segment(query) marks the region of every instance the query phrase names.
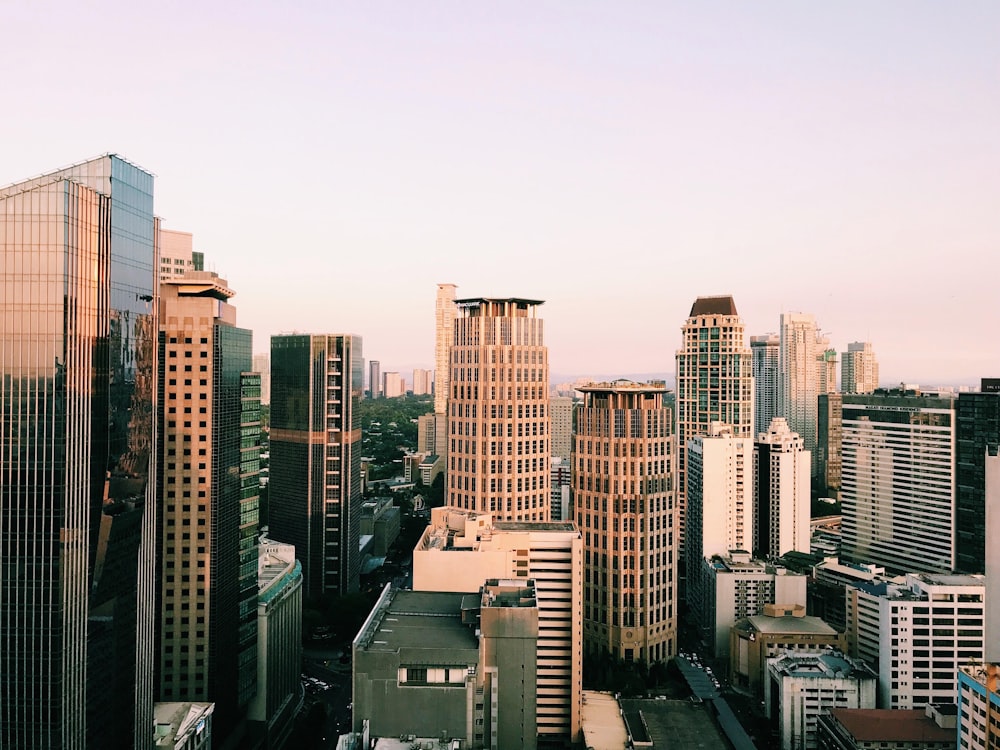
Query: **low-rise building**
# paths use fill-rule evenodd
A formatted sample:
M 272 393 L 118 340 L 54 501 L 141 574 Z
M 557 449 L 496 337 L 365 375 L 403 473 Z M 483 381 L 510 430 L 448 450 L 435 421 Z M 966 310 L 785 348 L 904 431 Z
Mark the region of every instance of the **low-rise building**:
M 956 706 L 952 704 L 927 705 L 924 709 L 900 710 L 876 709 L 835 709 L 819 717 L 817 727 L 817 745 L 820 750 L 954 750 L 956 746 Z
M 214 709 L 214 703 L 183 702 L 163 702 L 154 704 L 154 747 L 158 750 L 209 750 L 212 745 L 212 728 Z
M 368 535 L 373 536 L 371 551 L 372 556 L 384 557 L 388 550 L 398 537 L 400 532 L 400 512 L 398 507 L 394 505 L 391 497 L 381 497 L 367 501 L 363 504 L 360 519 L 360 533 L 362 537 Z

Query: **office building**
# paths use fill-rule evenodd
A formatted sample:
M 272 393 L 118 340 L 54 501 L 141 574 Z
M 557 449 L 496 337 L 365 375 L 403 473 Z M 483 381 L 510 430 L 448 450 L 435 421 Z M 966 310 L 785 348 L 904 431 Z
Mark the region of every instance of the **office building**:
M 431 523 L 413 550 L 413 591 L 444 591 L 475 592 L 490 578 L 534 581 L 538 608 L 537 724 L 539 737 L 554 741 L 575 741 L 579 737 L 582 687 L 583 553 L 583 536 L 574 522 L 534 522 L 494 521 L 490 513 L 480 513 L 452 507 L 432 508 Z
M 383 375 L 382 396 L 386 398 L 395 398 L 400 397 L 406 394 L 406 383 L 399 372 L 385 372 Z
M 832 650 L 821 654 L 810 655 L 788 654 L 770 660 L 768 668 L 768 687 L 765 691 L 765 712 L 778 727 L 778 743 L 774 746 L 782 750 L 817 749 L 817 725 L 820 717 L 835 709 L 875 709 L 876 676 L 868 666 Z
M 879 386 L 879 367 L 871 342 L 854 342 L 848 344 L 848 350 L 842 354 L 841 383 L 841 392 L 847 394 L 861 394 L 874 392 Z
M 774 333 L 750 337 L 750 344 L 754 385 L 754 435 L 767 431 L 772 419 L 778 415 L 779 383 L 779 351 L 780 337 Z
M 833 709 L 828 713 L 819 716 L 816 728 L 817 750 L 867 750 L 872 747 L 881 750 L 956 750 L 956 708 L 954 704 L 935 705 L 928 705 L 922 709 L 904 710 L 870 709 Z
M 302 569 L 295 557 L 294 547 L 261 536 L 257 550 L 256 620 L 257 624 L 256 693 L 248 708 L 249 736 L 263 748 L 282 748 L 292 731 L 301 693 L 300 675 L 302 668 Z
M 413 371 L 413 378 L 412 395 L 426 395 L 431 393 L 431 370 L 415 368 Z
M 252 370 L 260 375 L 261 385 L 261 405 L 270 405 L 270 358 L 268 353 L 259 353 L 252 356 Z
M 691 437 L 709 434 L 709 426 L 714 422 L 729 425 L 735 438 L 753 438 L 754 386 L 751 353 L 744 340 L 744 325 L 731 296 L 697 297 L 682 328 L 683 343 L 676 355 L 677 485 L 678 527 L 678 550 L 683 553 L 687 524 L 687 450 Z
M 369 396 L 373 399 L 384 396 L 382 375 L 380 369 L 380 360 L 372 360 L 368 363 L 369 385 Z
M 818 394 L 837 392 L 837 353 L 835 349 L 829 348 L 829 339 L 825 337 L 819 337 L 817 341 Z
M 687 601 L 692 610 L 706 612 L 709 605 L 703 598 L 706 588 L 704 560 L 716 555 L 727 555 L 730 550 L 752 550 L 754 524 L 753 485 L 753 438 L 735 436 L 730 426 L 714 423 L 708 426 L 706 435 L 692 437 L 688 445 L 688 541 L 685 551 L 687 566 Z
M 894 574 L 919 571 L 948 573 L 955 569 L 954 526 L 954 462 L 955 426 L 954 397 L 880 391 L 873 394 L 842 396 L 842 463 L 841 498 L 843 518 L 842 556 L 846 561 L 881 565 Z
M 0 189 L 0 328 L 0 530 L 0 746 L 7 748 L 129 748 L 149 745 L 153 720 L 157 413 L 156 298 L 158 294 L 158 222 L 153 215 L 153 176 L 115 155 L 108 155 Z
M 802 313 L 782 313 L 780 319 L 779 380 L 780 395 L 778 416 L 785 417 L 791 429 L 802 437 L 805 450 L 815 457 L 817 438 L 817 413 L 818 395 L 826 390 L 821 389 L 820 376 L 822 369 L 820 356 L 825 349 L 818 342 L 822 340 L 819 335 L 814 316 Z
M 847 635 L 850 654 L 868 663 L 879 675 L 878 707 L 892 709 L 914 709 L 930 703 L 954 702 L 956 674 L 959 667 L 973 660 L 982 664 L 984 657 L 985 582 L 982 576 L 912 574 L 905 575 L 904 583 L 857 584 L 847 590 Z
M 160 613 L 159 622 L 159 700 L 213 702 L 216 734 L 224 738 L 242 730 L 246 706 L 255 693 L 256 663 L 255 568 L 258 515 L 260 409 L 259 376 L 251 375 L 252 331 L 236 327 L 236 310 L 228 301 L 235 294 L 216 273 L 193 271 L 161 284 L 159 343 L 163 375 L 160 388 L 161 430 L 159 465 L 162 519 L 159 540 Z
M 777 605 L 765 605 L 761 614 L 737 620 L 730 630 L 730 663 L 729 678 L 732 684 L 758 698 L 763 697 L 763 690 L 766 683 L 768 661 L 787 652 L 793 652 L 797 654 L 815 654 L 831 648 L 842 652 L 846 651 L 846 637 L 819 618 L 807 616 L 802 608 L 787 609 Z
M 449 439 L 447 419 L 451 372 L 450 353 L 454 338 L 454 328 L 457 315 L 457 307 L 455 301 L 456 285 L 438 283 L 435 302 L 435 363 L 433 389 L 434 397 L 433 425 L 434 429 L 433 447 L 428 451 L 440 456 L 443 464 L 447 464 Z
M 296 334 L 271 337 L 272 399 L 270 441 L 269 523 L 270 535 L 294 546 L 303 568 L 305 597 L 358 591 L 360 568 L 360 514 L 362 501 L 360 459 L 361 427 L 356 405 L 362 396 L 363 368 L 361 336 L 345 334 Z
M 552 456 L 561 458 L 568 462 L 571 456 L 573 443 L 573 407 L 574 403 L 572 398 L 563 396 L 550 397 L 551 432 Z
M 666 390 L 663 383 L 639 384 L 622 380 L 580 387 L 585 399 L 578 409 L 573 456 L 573 502 L 577 525 L 584 534 L 587 577 L 584 589 L 584 644 L 589 652 L 611 654 L 626 661 L 662 662 L 675 656 L 677 634 L 675 529 L 672 414 L 662 401 Z
M 517 298 L 475 298 L 456 301 L 461 316 L 454 321 L 454 342 L 451 351 L 450 397 L 448 401 L 447 502 L 452 506 L 494 514 L 496 518 L 506 520 L 545 521 L 550 519 L 551 480 L 549 467 L 551 455 L 547 349 L 544 344 L 543 323 L 537 312 L 542 301 Z
M 735 550 L 727 555 L 718 555 L 702 561 L 704 588 L 699 607 L 695 612 L 703 637 L 715 658 L 729 657 L 730 630 L 739 620 L 764 613 L 767 605 L 776 605 L 772 611 L 785 615 L 804 615 L 807 598 L 807 576 L 795 573 L 785 568 L 752 558 L 748 552 Z
M 183 275 L 189 271 L 195 270 L 192 257 L 193 249 L 193 238 L 192 233 L 168 230 L 161 227 L 159 231 L 160 258 L 159 269 L 159 281 L 164 282 Z
M 573 512 L 571 502 L 572 465 L 570 459 L 565 460 L 558 456 L 553 456 L 551 463 L 551 520 L 565 521 L 573 519 Z
M 836 556 L 831 556 L 814 565 L 808 591 L 809 602 L 808 609 L 812 614 L 821 618 L 840 632 L 845 632 L 847 628 L 847 612 L 845 596 L 847 588 L 857 583 L 875 583 L 886 581 L 901 583 L 904 579 L 900 577 L 886 576 L 884 567 L 869 564 L 841 563 Z
M 157 749 L 166 748 L 173 750 L 209 750 L 213 744 L 214 704 L 193 702 L 157 702 L 154 707 L 154 720 L 153 747 Z
M 817 435 L 818 472 L 817 479 L 823 496 L 837 498 L 840 492 L 842 468 L 842 412 L 843 396 L 839 393 L 823 393 L 818 396 Z
M 983 387 L 980 393 L 960 393 L 956 403 L 956 449 L 955 472 L 956 496 L 955 520 L 956 548 L 956 566 L 959 571 L 969 573 L 985 572 L 987 530 L 985 516 L 985 468 L 987 455 L 996 456 L 1000 445 L 1000 392 L 990 391 Z
M 759 559 L 773 559 L 791 551 L 808 553 L 810 549 L 810 515 L 811 497 L 810 454 L 803 449 L 802 438 L 790 430 L 785 419 L 776 416 L 768 431 L 759 435 L 754 445 L 754 509 L 753 550 Z

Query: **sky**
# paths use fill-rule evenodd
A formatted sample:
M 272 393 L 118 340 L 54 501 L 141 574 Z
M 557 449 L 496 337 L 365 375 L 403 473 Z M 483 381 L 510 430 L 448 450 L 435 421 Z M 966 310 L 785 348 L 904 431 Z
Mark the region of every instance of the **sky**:
M 870 340 L 880 361 L 883 383 L 977 383 L 981 376 L 999 376 L 1000 2 L 864 2 L 381 2 L 59 2 L 3 0 L 0 37 L 5 69 L 0 86 L 0 184 L 8 184 L 112 151 L 155 174 L 155 206 L 167 229 L 191 232 L 208 265 L 235 288 L 239 324 L 254 331 L 254 351 L 268 351 L 270 335 L 285 331 L 361 334 L 365 358 L 381 360 L 382 371 L 434 366 L 434 296 L 437 282 L 455 283 L 460 297 L 539 298 L 553 375 L 672 373 L 682 325 L 696 296 L 733 294 L 749 335 L 777 331 L 781 311 L 811 312 L 839 352 L 851 341 Z

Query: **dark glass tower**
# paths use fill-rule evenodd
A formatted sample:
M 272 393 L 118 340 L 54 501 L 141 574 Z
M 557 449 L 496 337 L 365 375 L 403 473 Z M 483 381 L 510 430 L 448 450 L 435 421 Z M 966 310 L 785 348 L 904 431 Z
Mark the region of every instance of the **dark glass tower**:
M 359 553 L 361 500 L 360 467 L 360 422 L 356 407 L 363 393 L 362 337 L 351 335 L 295 335 L 274 336 L 271 340 L 271 399 L 269 512 L 270 536 L 293 545 L 302 564 L 306 596 L 315 597 L 326 593 L 341 594 L 359 589 L 360 561 Z
M 0 190 L 0 645 L 0 746 L 14 748 L 148 747 L 153 723 L 152 669 L 155 536 L 155 483 L 150 476 L 155 449 L 156 255 L 152 175 L 112 154 Z
M 985 458 L 987 451 L 996 456 L 1000 442 L 1000 392 L 987 390 L 988 381 L 984 381 L 983 393 L 960 393 L 957 401 L 955 474 L 956 478 L 956 564 L 959 571 L 965 573 L 985 573 L 986 518 L 985 505 Z

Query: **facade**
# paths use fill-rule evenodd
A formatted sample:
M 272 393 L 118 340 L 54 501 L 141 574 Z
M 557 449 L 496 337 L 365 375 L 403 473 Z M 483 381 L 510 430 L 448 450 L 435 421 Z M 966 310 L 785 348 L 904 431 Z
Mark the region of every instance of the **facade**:
M 998 670 L 996 664 L 971 664 L 960 667 L 958 674 L 957 718 L 958 722 L 958 748 L 981 748 L 985 750 L 997 750 L 1000 746 L 1000 686 L 998 686 Z
M 159 344 L 163 375 L 160 388 L 161 430 L 159 465 L 162 516 L 158 542 L 160 587 L 158 696 L 163 701 L 214 702 L 216 733 L 226 738 L 240 726 L 255 689 L 256 632 L 254 579 L 259 502 L 260 379 L 251 375 L 252 331 L 236 327 L 236 309 L 227 302 L 235 294 L 216 273 L 191 271 L 161 285 Z
M 672 414 L 662 401 L 666 390 L 663 383 L 638 384 L 626 381 L 580 386 L 585 400 L 578 410 L 578 425 L 574 440 L 573 463 L 573 498 L 575 519 L 585 538 L 584 644 L 587 651 L 612 654 L 626 661 L 665 661 L 675 656 L 677 635 L 675 527 Z
M 864 664 L 832 650 L 822 654 L 810 655 L 789 654 L 770 660 L 768 668 L 768 688 L 765 692 L 765 712 L 777 726 L 779 741 L 776 747 L 785 750 L 814 749 L 818 747 L 817 728 L 819 717 L 835 709 L 875 709 L 876 675 Z
M 843 436 L 842 417 L 843 396 L 839 393 L 825 393 L 818 396 L 817 438 L 818 470 L 818 480 L 821 484 L 821 488 L 829 497 L 839 497 L 842 472 L 842 440 Z
M 748 552 L 734 551 L 728 556 L 717 556 L 702 561 L 705 583 L 705 593 L 701 610 L 695 610 L 710 650 L 716 658 L 729 657 L 730 629 L 741 619 L 764 613 L 767 605 L 776 605 L 771 611 L 791 615 L 804 614 L 807 599 L 806 576 L 752 558 Z
M 155 726 L 152 745 L 157 749 L 182 750 L 211 750 L 213 737 L 214 703 L 183 702 L 161 702 L 154 705 Z
M 252 360 L 252 370 L 260 375 L 261 383 L 261 404 L 266 405 L 270 404 L 270 359 L 269 354 L 265 353 L 254 354 Z
M 454 327 L 458 312 L 455 301 L 456 289 L 455 284 L 437 284 L 435 307 L 435 359 L 434 382 L 434 410 L 435 448 L 429 452 L 438 454 L 446 466 L 448 462 L 449 432 L 448 427 L 448 400 L 450 396 L 450 384 L 451 372 L 450 353 L 454 340 Z
M 879 674 L 879 708 L 912 709 L 931 703 L 946 703 L 955 701 L 955 676 L 959 667 L 973 660 L 982 664 L 984 657 L 985 584 L 982 576 L 907 574 L 904 583 L 857 584 L 847 590 L 847 630 L 849 653 L 867 663 Z
M 478 591 L 484 581 L 491 578 L 534 581 L 539 615 L 537 690 L 537 723 L 539 736 L 554 741 L 574 741 L 579 737 L 582 685 L 583 557 L 583 537 L 574 522 L 513 522 L 493 521 L 491 515 L 447 506 L 432 509 L 431 523 L 413 551 L 413 591 Z
M 385 557 L 389 549 L 398 537 L 400 532 L 400 508 L 394 505 L 391 497 L 381 497 L 363 502 L 360 520 L 361 527 L 360 532 L 362 537 L 369 536 L 373 537 L 372 548 L 372 554 L 377 557 Z
M 819 717 L 817 725 L 817 747 L 821 750 L 897 750 L 956 750 L 956 712 L 953 704 L 908 710 L 864 709 L 835 709 Z
M 727 555 L 730 550 L 752 549 L 754 524 L 753 485 L 753 438 L 734 436 L 731 426 L 714 423 L 708 426 L 707 435 L 693 437 L 688 444 L 688 541 L 685 551 L 687 566 L 687 601 L 692 610 L 706 612 L 710 604 L 702 599 L 707 593 L 703 561 L 717 555 Z
M 869 395 L 843 395 L 842 418 L 842 479 L 841 498 L 843 518 L 842 558 L 850 562 L 878 564 L 895 573 L 914 571 L 947 573 L 955 569 L 954 476 L 955 423 L 954 398 L 947 396 L 923 396 L 910 392 L 878 392 Z
M 551 456 L 547 349 L 544 344 L 542 320 L 536 314 L 541 301 L 516 298 L 495 299 L 479 298 L 456 301 L 461 316 L 454 322 L 454 342 L 451 348 L 450 397 L 448 401 L 447 496 L 449 505 L 494 514 L 498 520 L 547 521 L 550 517 L 551 481 L 549 465 Z
M 384 395 L 383 386 L 383 381 L 381 373 L 379 360 L 370 360 L 368 364 L 369 397 L 373 399 L 382 397 Z
M 413 382 L 412 391 L 413 395 L 426 395 L 431 393 L 431 386 L 432 382 L 430 370 L 415 368 L 413 371 Z
M 829 342 L 828 338 L 822 336 L 817 342 L 818 394 L 837 392 L 837 353 L 835 349 L 828 348 Z
M 821 371 L 818 357 L 826 349 L 818 344 L 820 339 L 815 319 L 811 314 L 793 313 L 781 313 L 780 322 L 779 368 L 780 384 L 779 416 L 785 417 L 791 429 L 802 437 L 805 450 L 815 457 L 817 439 L 817 398 L 821 392 L 819 375 Z
M 754 445 L 753 467 L 754 487 L 754 508 L 753 549 L 757 558 L 772 559 L 791 551 L 808 553 L 810 549 L 810 517 L 811 507 L 810 454 L 804 450 L 801 438 L 789 429 L 786 420 L 777 416 L 772 422 L 768 431 L 759 435 Z
M 853 342 L 848 345 L 848 350 L 842 354 L 841 392 L 847 394 L 861 394 L 874 392 L 879 386 L 879 367 L 871 342 Z
M 193 235 L 189 233 L 164 229 L 161 227 L 159 231 L 160 248 L 159 277 L 159 282 L 165 282 L 183 275 L 189 271 L 195 270 L 193 258 Z
M 551 514 L 552 520 L 564 521 L 573 519 L 573 512 L 571 498 L 572 464 L 570 459 L 563 459 L 558 456 L 553 456 L 551 463 Z
M 848 587 L 858 583 L 876 583 L 885 580 L 899 581 L 903 579 L 886 579 L 884 568 L 870 564 L 842 563 L 833 555 L 814 565 L 812 579 L 809 586 L 809 611 L 822 619 L 840 632 L 846 632 L 847 625 L 846 591 Z
M 779 351 L 780 337 L 774 334 L 751 336 L 750 343 L 754 384 L 754 425 L 753 434 L 759 434 L 767 430 L 773 418 L 778 415 L 779 383 Z
M 395 398 L 400 397 L 406 394 L 406 383 L 399 372 L 385 372 L 382 376 L 383 380 L 381 396 L 387 398 Z
M 551 433 L 552 455 L 563 459 L 568 462 L 571 457 L 573 442 L 573 399 L 565 396 L 550 397 Z
M 358 590 L 360 570 L 360 512 L 362 500 L 360 461 L 361 428 L 356 406 L 362 395 L 363 369 L 361 337 L 347 334 L 296 334 L 271 337 L 272 396 L 270 441 L 269 526 L 271 535 L 293 545 L 303 568 L 305 595 L 341 594 Z
M 257 550 L 256 618 L 258 635 L 256 661 L 256 695 L 249 705 L 248 716 L 251 736 L 265 748 L 282 748 L 293 728 L 300 697 L 300 675 L 302 666 L 302 571 L 293 547 L 262 537 Z
M 153 717 L 157 412 L 156 300 L 158 293 L 158 222 L 153 215 L 153 176 L 113 154 L 0 189 L 0 332 L 0 581 L 0 746 L 14 748 L 149 747 Z
M 842 652 L 846 651 L 846 637 L 818 617 L 807 617 L 800 608 L 792 608 L 791 614 L 785 614 L 788 610 L 775 605 L 765 605 L 761 614 L 737 620 L 730 631 L 730 666 L 729 675 L 731 683 L 758 698 L 762 697 L 767 677 L 768 661 L 786 652 L 812 654 L 832 649 Z
M 687 524 L 687 452 L 690 438 L 707 434 L 713 421 L 729 425 L 735 438 L 752 438 L 754 414 L 754 386 L 751 353 L 744 340 L 744 325 L 731 296 L 697 297 L 682 328 L 683 343 L 676 355 L 677 370 L 676 377 L 678 548 L 683 554 Z
M 981 393 L 960 393 L 956 403 L 956 449 L 955 472 L 956 496 L 955 518 L 956 550 L 956 566 L 959 571 L 967 573 L 985 572 L 987 530 L 985 508 L 985 464 L 987 455 L 996 456 L 1000 445 L 1000 392 L 990 392 L 983 388 Z

